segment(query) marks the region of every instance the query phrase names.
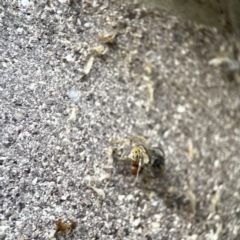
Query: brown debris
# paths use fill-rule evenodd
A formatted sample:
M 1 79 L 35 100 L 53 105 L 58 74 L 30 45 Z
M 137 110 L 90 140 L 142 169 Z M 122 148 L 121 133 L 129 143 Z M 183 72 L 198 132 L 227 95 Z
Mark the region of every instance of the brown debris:
M 77 224 L 76 222 L 71 220 L 72 221 L 67 222 L 63 222 L 62 219 L 58 219 L 60 220 L 57 220 L 55 224 L 56 224 L 55 229 L 56 229 L 56 233 L 60 232 L 61 233 L 70 234 L 73 230 L 74 229 L 76 228 Z

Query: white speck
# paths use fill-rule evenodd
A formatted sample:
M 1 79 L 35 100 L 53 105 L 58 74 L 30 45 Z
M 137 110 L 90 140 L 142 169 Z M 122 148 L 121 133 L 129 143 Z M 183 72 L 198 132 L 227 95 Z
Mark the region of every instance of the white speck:
M 189 240 L 197 240 L 198 236 L 197 234 L 193 234 L 193 235 L 187 237 L 186 239 Z
M 89 185 L 89 187 L 93 189 L 98 195 L 104 199 L 105 199 L 105 194 L 103 190 L 98 188 L 96 188 L 92 186 Z
M 9 228 L 9 226 L 0 226 L 0 232 L 4 232 L 5 230 Z
M 29 89 L 34 90 L 35 90 L 37 86 L 36 85 L 35 83 L 32 83 L 29 85 Z
M 73 107 L 70 111 L 70 114 L 68 120 L 67 118 L 67 122 L 75 122 L 76 120 L 77 115 L 79 112 L 77 107 Z
M 71 141 L 69 140 L 70 139 L 64 138 L 61 143 L 62 146 L 66 146 L 71 145 Z
M 48 234 L 49 239 L 56 239 L 54 237 L 56 233 L 56 231 L 58 230 L 54 229 L 50 231 L 49 236 Z
M 67 201 L 68 195 L 63 195 L 61 198 L 61 200 L 65 201 L 66 199 Z
M 23 32 L 23 28 L 17 28 L 16 33 L 22 34 Z
M 141 223 L 141 219 L 139 218 L 137 219 L 135 219 L 132 224 L 135 228 L 136 227 Z
M 84 25 L 85 28 L 90 28 L 92 25 L 92 23 L 88 22 L 87 21 Z
M 133 200 L 134 196 L 132 195 L 128 195 L 127 198 L 128 202 L 129 201 Z
M 92 7 L 94 8 L 98 6 L 97 0 L 93 0 Z
M 158 207 L 159 201 L 153 201 L 152 200 L 151 205 L 156 207 L 157 205 Z
M 20 227 L 22 223 L 22 221 L 17 221 L 15 222 L 16 226 L 16 227 Z
M 71 89 L 67 94 L 70 99 L 74 101 L 77 101 L 80 95 L 80 91 L 75 89 Z
M 94 57 L 90 57 L 90 58 L 87 63 L 84 69 L 80 69 L 80 72 L 85 73 L 83 74 L 88 75 L 92 67 L 94 61 Z
M 182 49 L 181 52 L 182 55 L 186 55 L 187 51 L 184 49 Z
M 65 58 L 68 62 L 72 62 L 76 60 L 75 59 L 74 55 L 70 54 L 65 57 Z
M 22 5 L 27 7 L 28 6 L 32 4 L 29 0 L 21 0 L 20 3 Z
M 63 176 L 58 176 L 57 178 L 57 182 L 58 184 L 61 183 L 62 177 Z
M 122 219 L 118 219 L 117 221 L 121 226 L 122 221 L 123 223 Z
M 174 61 L 175 66 L 179 66 L 180 62 L 176 59 Z
M 102 181 L 106 179 L 109 179 L 111 176 L 111 174 L 107 173 L 102 175 L 98 178 L 98 181 Z
M 2 66 L 5 68 L 7 68 L 9 66 L 5 63 L 7 62 L 2 62 Z
M 100 107 L 101 105 L 102 104 L 98 101 L 96 101 L 95 104 L 96 107 Z
M 126 197 L 125 195 L 119 195 L 118 198 L 118 199 L 121 203 Z
M 84 157 L 86 155 L 86 151 L 84 149 L 79 155 L 82 157 Z
M 55 211 L 57 213 L 61 213 L 63 211 L 61 206 L 56 206 Z
M 32 182 L 33 185 L 36 185 L 38 178 L 36 177 Z
M 156 222 L 152 222 L 151 224 L 152 228 L 159 228 L 160 227 L 160 223 Z
M 64 4 L 69 2 L 67 1 L 69 0 L 59 0 L 59 2 Z
M 214 136 L 215 141 L 218 142 L 219 140 L 219 135 L 218 134 Z
M 215 168 L 219 168 L 220 166 L 220 161 L 219 160 L 215 160 L 214 162 L 214 166 Z
M 180 105 L 179 107 L 178 105 L 177 112 L 181 113 L 185 112 L 186 108 L 185 110 L 185 107 Z

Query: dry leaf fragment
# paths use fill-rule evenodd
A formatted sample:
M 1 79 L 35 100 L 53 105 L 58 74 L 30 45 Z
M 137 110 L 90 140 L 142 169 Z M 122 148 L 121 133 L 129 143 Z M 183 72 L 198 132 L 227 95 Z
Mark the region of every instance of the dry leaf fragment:
M 209 65 L 218 66 L 225 64 L 227 64 L 229 68 L 229 70 L 234 71 L 238 71 L 240 67 L 240 65 L 238 61 L 231 59 L 228 57 L 218 57 L 214 58 L 209 61 Z
M 68 120 L 67 118 L 67 122 L 75 122 L 76 121 L 76 117 L 79 112 L 77 107 L 73 107 L 70 111 L 71 111 Z
M 221 195 L 222 191 L 221 193 L 222 188 L 220 186 L 216 191 L 216 192 L 212 198 L 211 201 L 210 210 L 214 213 L 215 213 L 217 205 L 218 205 L 221 197 Z
M 108 148 L 106 152 L 108 160 L 108 164 L 107 165 L 108 167 L 112 167 L 113 165 L 113 148 Z
M 80 69 L 80 72 L 86 75 L 88 75 L 92 67 L 94 61 L 94 57 L 92 56 L 91 56 L 88 61 L 84 69 Z
M 95 181 L 97 181 L 97 178 L 95 176 L 91 176 L 87 175 L 84 179 L 86 181 L 90 184 L 90 182 Z
M 146 59 L 145 60 L 144 67 L 144 71 L 146 74 L 146 75 L 150 76 L 152 73 L 152 67 L 150 62 Z
M 190 139 L 188 142 L 188 154 L 191 161 L 193 160 L 195 153 L 192 142 Z
M 84 70 L 84 72 L 87 76 L 88 75 L 92 67 L 94 61 L 94 57 L 90 57 L 90 58 Z
M 217 66 L 221 65 L 225 63 L 228 63 L 232 60 L 227 57 L 217 57 L 215 58 L 214 58 L 209 61 L 209 65 Z
M 98 188 L 96 188 L 90 185 L 87 186 L 91 188 L 96 192 L 96 193 L 104 199 L 105 199 L 105 194 L 103 190 Z
M 61 143 L 61 147 L 62 145 L 64 147 L 72 144 L 70 140 L 66 138 L 64 138 Z
M 206 234 L 206 240 L 218 240 L 220 235 L 222 231 L 222 223 L 218 223 L 220 224 L 217 224 L 217 228 L 215 233 L 213 230 L 212 228 L 209 233 Z
M 108 173 L 104 173 L 106 174 L 102 174 L 100 177 L 94 176 L 90 176 L 88 175 L 84 178 L 88 183 L 96 181 L 94 182 L 100 182 L 106 179 L 109 179 L 111 176 L 112 175 Z
M 111 174 L 107 173 L 106 174 L 102 174 L 98 179 L 98 181 L 102 181 L 106 179 L 109 179 L 111 176 Z
M 192 214 L 195 215 L 196 211 L 196 197 L 194 193 L 192 192 L 194 191 L 188 190 L 186 193 L 186 195 L 189 201 L 189 209 Z
M 234 72 L 233 75 L 233 79 L 238 83 L 240 83 L 240 74 L 238 72 Z
M 113 43 L 114 40 L 116 36 L 116 32 L 109 32 L 111 33 L 106 33 L 99 36 L 99 40 L 100 42 L 109 43 Z
M 147 83 L 147 88 L 149 96 L 149 101 L 150 103 L 154 102 L 154 92 L 153 83 L 149 83 L 148 85 Z
M 100 55 L 103 55 L 107 53 L 108 49 L 105 45 L 105 48 L 103 45 L 99 45 L 94 47 L 93 46 L 92 51 Z

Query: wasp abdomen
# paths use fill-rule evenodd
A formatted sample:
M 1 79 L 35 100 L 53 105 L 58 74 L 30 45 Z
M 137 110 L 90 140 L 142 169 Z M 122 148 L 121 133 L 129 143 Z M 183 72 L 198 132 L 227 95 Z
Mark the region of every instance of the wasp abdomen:
M 139 166 L 136 164 L 132 164 L 132 170 L 131 168 L 132 175 L 137 175 L 138 170 Z

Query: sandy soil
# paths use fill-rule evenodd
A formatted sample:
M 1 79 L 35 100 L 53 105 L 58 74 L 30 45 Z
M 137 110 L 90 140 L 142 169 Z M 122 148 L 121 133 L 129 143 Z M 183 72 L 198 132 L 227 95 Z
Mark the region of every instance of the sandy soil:
M 232 37 L 221 35 L 216 30 L 181 20 L 162 11 L 155 12 L 134 4 L 124 4 L 117 1 L 81 1 L 55 0 L 30 2 L 24 0 L 0 3 L 0 178 L 1 216 L 0 239 L 185 239 L 190 240 L 211 239 L 240 239 L 240 167 L 239 163 L 240 145 L 239 42 Z M 145 136 L 151 145 L 162 145 L 166 155 L 166 174 L 161 178 L 134 184 L 135 178 L 130 172 L 130 164 L 116 162 L 113 169 L 107 169 L 106 150 L 109 146 L 109 140 L 123 138 L 129 134 Z M 58 219 L 75 221 L 78 225 L 71 234 L 55 233 L 54 226 Z M 112 43 L 101 41 L 108 33 L 113 39 Z

